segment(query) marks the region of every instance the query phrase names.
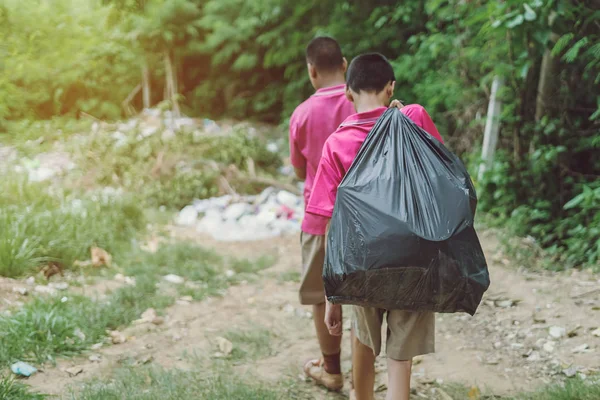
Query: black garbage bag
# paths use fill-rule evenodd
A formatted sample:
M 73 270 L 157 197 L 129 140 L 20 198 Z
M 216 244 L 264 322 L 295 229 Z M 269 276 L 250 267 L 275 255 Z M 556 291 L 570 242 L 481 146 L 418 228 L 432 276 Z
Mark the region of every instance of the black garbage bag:
M 390 109 L 383 114 L 369 134 L 347 174 L 339 186 L 327 240 L 327 251 L 323 274 L 326 294 L 330 302 L 388 309 L 444 312 L 466 312 L 473 315 L 490 283 L 485 257 L 473 226 L 477 200 L 473 184 L 463 163 L 441 143 L 396 109 Z

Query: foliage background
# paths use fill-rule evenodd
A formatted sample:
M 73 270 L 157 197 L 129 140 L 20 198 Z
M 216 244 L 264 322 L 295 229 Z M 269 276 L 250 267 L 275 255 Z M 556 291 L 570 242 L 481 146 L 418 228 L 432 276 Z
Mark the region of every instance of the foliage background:
M 517 236 L 532 236 L 560 268 L 598 265 L 600 253 L 600 164 L 597 154 L 600 147 L 600 10 L 597 1 L 537 0 L 484 0 L 352 1 L 309 0 L 297 3 L 279 0 L 4 0 L 0 5 L 0 131 L 15 136 L 14 122 L 79 117 L 84 113 L 110 121 L 124 116 L 123 101 L 142 80 L 142 67 L 149 69 L 152 106 L 165 99 L 165 53 L 172 61 L 182 109 L 187 115 L 261 120 L 274 123 L 285 122 L 294 107 L 312 92 L 305 73 L 304 46 L 314 35 L 331 35 L 340 41 L 347 59 L 366 51 L 380 51 L 392 61 L 397 75 L 397 97 L 409 103 L 417 102 L 426 106 L 451 146 L 476 168 L 492 78 L 501 75 L 506 83 L 501 95 L 504 104 L 499 149 L 494 166 L 479 182 L 480 208 Z M 143 106 L 141 93 L 131 99 L 137 111 Z

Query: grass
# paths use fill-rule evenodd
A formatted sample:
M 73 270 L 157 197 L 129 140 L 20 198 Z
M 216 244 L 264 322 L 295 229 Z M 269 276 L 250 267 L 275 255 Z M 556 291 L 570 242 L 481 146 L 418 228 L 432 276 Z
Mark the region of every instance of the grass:
M 0 316 L 0 365 L 7 365 L 16 361 L 27 361 L 37 363 L 52 361 L 59 356 L 71 356 L 82 352 L 93 344 L 104 340 L 107 329 L 114 330 L 127 325 L 140 317 L 145 310 L 151 307 L 160 310 L 173 303 L 175 297 L 163 293 L 157 284 L 166 274 L 177 274 L 193 282 L 195 286 L 175 285 L 176 295 L 191 295 L 197 299 L 221 294 L 229 285 L 239 283 L 237 275 L 230 276 L 225 272 L 232 267 L 242 275 L 254 274 L 269 265 L 266 259 L 260 259 L 256 262 L 237 260 L 230 267 L 225 260 L 215 253 L 191 243 L 164 244 L 154 255 L 132 247 L 122 259 L 124 272 L 136 278 L 136 285 L 123 287 L 109 294 L 105 300 L 98 301 L 82 296 L 63 295 L 68 299 L 63 302 L 63 297 L 35 298 L 10 315 Z M 258 346 L 268 345 L 260 333 L 243 336 L 244 354 L 259 354 Z M 86 336 L 83 340 L 74 334 L 78 329 Z
M 154 276 L 157 280 L 166 275 L 173 274 L 184 277 L 191 283 L 187 285 L 181 285 L 177 287 L 179 294 L 192 296 L 196 300 L 201 300 L 209 296 L 220 296 L 226 288 L 239 283 L 243 280 L 250 280 L 260 271 L 271 266 L 274 261 L 272 257 L 261 257 L 256 260 L 234 259 L 225 258 L 213 251 L 204 248 L 190 242 L 173 242 L 161 245 L 156 253 L 136 252 L 132 250 L 130 258 L 125 262 L 124 270 L 126 274 L 134 276 Z
M 288 270 L 275 275 L 275 276 L 280 283 L 286 282 L 290 282 L 299 283 L 301 280 L 301 273 L 298 271 Z
M 13 379 L 14 378 L 4 377 L 5 378 L 0 377 L 0 399 L 5 400 L 41 400 L 45 399 L 45 396 L 31 391 L 29 387 Z
M 524 394 L 510 400 L 595 400 L 600 399 L 600 381 L 596 380 L 596 382 L 594 383 L 579 379 L 572 379 L 566 381 L 564 385 L 552 385 L 532 394 Z
M 36 298 L 26 304 L 11 315 L 0 317 L 0 336 L 2 343 L 0 350 L 0 364 L 5 366 L 19 360 L 37 363 L 52 362 L 57 356 L 70 356 L 80 353 L 95 343 L 103 341 L 107 330 L 113 330 L 128 324 L 134 320 L 139 318 L 142 312 L 151 307 L 161 309 L 172 303 L 173 299 L 158 293 L 154 280 L 140 278 L 136 285 L 121 288 L 110 294 L 105 301 L 98 302 L 86 297 L 69 295 L 46 298 Z M 86 337 L 75 335 L 80 330 Z
M 30 183 L 17 176 L 4 176 L 0 183 L 0 259 L 0 276 L 17 277 L 33 272 L 47 261 L 56 261 L 69 268 L 75 260 L 89 260 L 90 247 L 98 246 L 112 253 L 116 253 L 146 226 L 143 211 L 135 201 L 127 197 L 115 197 L 100 194 L 84 196 L 80 198 L 68 193 L 56 193 L 50 194 L 47 185 Z
M 278 387 L 269 386 L 249 378 L 244 379 L 231 370 L 214 370 L 207 374 L 203 374 L 197 371 L 166 370 L 155 367 L 140 367 L 142 368 L 120 370 L 115 373 L 113 379 L 109 383 L 98 381 L 92 382 L 85 386 L 81 392 L 72 394 L 64 399 L 79 400 L 161 400 L 165 399 L 178 400 L 196 399 L 201 400 L 277 400 L 291 397 L 281 397 L 281 392 Z
M 251 361 L 267 357 L 273 355 L 274 351 L 272 343 L 275 338 L 273 334 L 270 330 L 262 328 L 255 328 L 248 330 L 232 330 L 227 332 L 224 337 L 233 343 L 233 350 L 231 354 L 227 359 L 236 362 L 247 361 Z
M 600 381 L 591 382 L 588 377 L 588 380 L 574 379 L 569 379 L 562 383 L 558 383 L 547 386 L 530 393 L 525 393 L 519 394 L 513 397 L 504 397 L 496 396 L 485 391 L 480 394 L 479 391 L 459 384 L 445 384 L 441 387 L 452 399 L 487 400 L 495 399 L 500 400 L 596 400 L 600 399 Z

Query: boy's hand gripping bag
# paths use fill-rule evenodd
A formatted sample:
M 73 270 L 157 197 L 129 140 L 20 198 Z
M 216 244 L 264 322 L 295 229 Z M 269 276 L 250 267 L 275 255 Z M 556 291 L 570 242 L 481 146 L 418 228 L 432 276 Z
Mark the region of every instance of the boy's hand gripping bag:
M 473 315 L 490 283 L 486 260 L 473 226 L 477 200 L 473 184 L 463 163 L 443 145 L 396 109 L 390 109 L 385 112 L 368 135 L 351 167 L 339 187 L 327 241 L 327 251 L 323 275 L 326 293 L 330 302 L 388 309 L 444 312 L 466 312 Z

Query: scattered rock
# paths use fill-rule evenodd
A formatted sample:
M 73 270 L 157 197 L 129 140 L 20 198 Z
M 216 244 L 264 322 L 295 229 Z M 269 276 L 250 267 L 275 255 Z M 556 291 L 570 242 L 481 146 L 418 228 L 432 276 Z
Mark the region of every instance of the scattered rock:
M 503 308 L 509 308 L 517 304 L 512 300 L 500 300 L 495 302 L 496 307 Z
M 35 283 L 35 278 L 33 276 L 26 278 L 26 283 L 31 286 L 33 286 Z
M 16 375 L 25 377 L 29 377 L 37 372 L 38 370 L 34 367 L 29 364 L 22 362 L 19 361 L 11 365 L 11 371 Z
M 174 284 L 183 284 L 185 281 L 186 280 L 182 277 L 177 275 L 171 274 L 169 274 L 163 277 L 163 279 L 167 282 Z
M 222 337 L 217 337 L 216 339 L 219 350 L 222 356 L 228 356 L 232 353 L 233 349 L 233 344 L 228 340 Z
M 91 346 L 92 351 L 93 350 L 98 350 L 103 347 L 104 344 L 102 343 L 97 343 Z
M 119 273 L 115 275 L 114 279 L 119 282 L 122 282 L 128 285 L 135 286 L 136 284 L 136 279 L 128 276 L 124 276 L 124 275 Z
M 572 366 L 568 368 L 567 368 L 562 371 L 564 375 L 568 377 L 569 378 L 576 376 L 577 373 L 579 368 L 576 366 Z
M 126 336 L 122 333 L 118 331 L 115 330 L 110 332 L 109 335 L 113 344 L 121 344 L 126 342 L 127 340 Z
M 78 375 L 83 372 L 83 367 L 79 366 L 73 366 L 75 367 L 66 368 L 65 371 L 66 372 L 71 376 L 69 377 L 74 377 Z
M 53 283 L 49 284 L 49 286 L 55 289 L 60 291 L 64 291 L 68 289 L 69 288 L 69 284 L 66 282 L 56 282 L 58 283 Z
M 595 329 L 595 330 L 591 332 L 592 335 L 596 337 L 600 337 L 600 328 L 599 328 Z
M 17 293 L 23 296 L 26 296 L 28 293 L 28 289 L 24 287 L 13 287 L 12 290 L 15 293 Z
M 91 362 L 100 363 L 102 359 L 100 355 L 95 354 L 88 356 L 88 360 Z
M 43 294 L 47 294 L 52 295 L 56 294 L 56 289 L 53 289 L 55 288 L 49 286 L 37 285 L 34 289 L 35 292 Z
M 533 351 L 528 355 L 527 360 L 529 362 L 536 362 L 541 360 L 541 357 L 539 353 L 535 351 Z
M 543 346 L 544 351 L 551 353 L 555 351 L 555 342 L 551 341 L 547 341 Z
M 554 338 L 557 339 L 564 337 L 566 334 L 567 333 L 565 328 L 556 326 L 553 326 L 549 328 L 549 335 Z
M 572 349 L 572 353 L 576 353 L 574 354 L 581 353 L 587 353 L 591 351 L 590 348 L 590 347 L 587 343 L 578 346 Z
M 162 325 L 164 322 L 164 318 L 157 315 L 156 311 L 152 308 L 148 308 L 143 314 L 142 312 L 141 318 L 135 321 L 134 320 L 134 324 L 139 324 L 150 323 L 156 325 Z

